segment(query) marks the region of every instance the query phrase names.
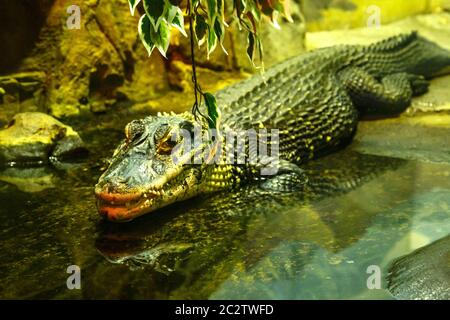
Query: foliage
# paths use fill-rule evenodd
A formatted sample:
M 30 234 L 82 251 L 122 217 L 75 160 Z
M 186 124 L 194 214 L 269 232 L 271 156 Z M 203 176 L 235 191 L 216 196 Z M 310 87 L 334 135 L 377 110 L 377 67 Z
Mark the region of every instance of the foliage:
M 140 19 L 138 29 L 142 41 L 150 56 L 155 48 L 164 56 L 166 56 L 170 41 L 171 33 L 174 28 L 180 31 L 183 35 L 187 36 L 184 23 L 183 7 L 187 7 L 187 13 L 192 17 L 195 38 L 199 46 L 205 44 L 208 57 L 219 45 L 226 54 L 224 43 L 226 28 L 233 22 L 237 23 L 240 29 L 247 33 L 247 55 L 253 63 L 257 54 L 262 64 L 263 50 L 260 35 L 261 22 L 265 17 L 277 28 L 279 28 L 278 21 L 280 15 L 291 21 L 288 9 L 287 0 L 189 0 L 185 4 L 183 0 L 128 0 L 132 14 L 134 14 L 138 5 L 142 2 L 145 12 Z
M 262 18 L 267 17 L 275 27 L 279 28 L 277 20 L 281 14 L 291 21 L 290 15 L 286 9 L 285 0 L 228 0 L 227 4 L 224 0 L 186 0 L 186 12 L 189 22 L 195 102 L 192 109 L 195 116 L 199 114 L 206 119 L 211 129 L 219 129 L 220 113 L 215 97 L 211 93 L 203 92 L 197 80 L 194 55 L 194 36 L 199 46 L 206 44 L 208 58 L 218 45 L 227 53 L 224 47 L 225 32 L 230 23 L 235 21 L 241 30 L 247 31 L 247 55 L 254 64 L 255 55 L 257 51 L 261 65 L 263 61 L 263 50 L 259 32 Z M 183 0 L 128 0 L 132 16 L 141 2 L 146 13 L 141 16 L 138 26 L 139 35 L 150 56 L 155 48 L 165 57 L 169 47 L 171 34 L 173 28 L 177 29 L 186 37 L 183 11 L 181 9 Z M 199 108 L 203 98 L 207 111 L 207 115 L 202 114 Z

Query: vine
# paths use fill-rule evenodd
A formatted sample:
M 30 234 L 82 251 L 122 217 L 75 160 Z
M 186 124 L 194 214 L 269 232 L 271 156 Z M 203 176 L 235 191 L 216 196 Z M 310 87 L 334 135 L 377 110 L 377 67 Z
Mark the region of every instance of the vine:
M 220 114 L 215 97 L 211 93 L 203 92 L 198 81 L 195 60 L 195 39 L 199 47 L 206 43 L 207 58 L 215 50 L 218 44 L 227 55 L 227 52 L 223 44 L 226 30 L 230 23 L 236 22 L 239 28 L 247 33 L 247 56 L 255 67 L 255 53 L 259 54 L 259 68 L 263 68 L 263 49 L 260 37 L 260 27 L 263 17 L 267 18 L 275 27 L 279 28 L 278 19 L 280 15 L 285 17 L 288 21 L 292 21 L 288 9 L 288 0 L 229 0 L 232 6 L 227 6 L 224 0 L 186 0 L 186 15 L 189 21 L 190 44 L 191 48 L 192 79 L 194 87 L 194 101 L 192 112 L 197 120 L 199 115 L 206 119 L 210 128 L 219 129 Z M 187 37 L 185 29 L 184 15 L 181 9 L 183 0 L 128 0 L 132 16 L 134 14 L 138 5 L 142 3 L 145 12 L 139 20 L 138 29 L 140 38 L 149 55 L 156 49 L 165 57 L 169 47 L 172 29 L 176 29 L 183 35 Z M 200 109 L 203 99 L 207 110 L 207 115 L 203 114 Z

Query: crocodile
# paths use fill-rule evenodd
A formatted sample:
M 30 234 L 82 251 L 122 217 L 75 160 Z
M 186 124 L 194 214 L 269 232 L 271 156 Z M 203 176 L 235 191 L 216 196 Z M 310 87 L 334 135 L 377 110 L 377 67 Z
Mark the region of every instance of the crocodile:
M 236 188 L 244 184 L 255 183 L 262 189 L 277 192 L 288 192 L 301 190 L 307 179 L 301 166 L 310 160 L 330 153 L 350 143 L 357 127 L 358 120 L 363 116 L 394 116 L 403 112 L 410 104 L 412 97 L 428 92 L 429 79 L 450 72 L 450 51 L 424 38 L 414 31 L 408 34 L 401 34 L 370 45 L 342 45 L 319 49 L 291 58 L 269 69 L 262 75 L 257 75 L 219 91 L 216 95 L 217 103 L 222 113 L 217 131 L 212 134 L 207 120 L 202 117 L 198 119 L 190 112 L 178 114 L 163 113 L 130 122 L 125 128 L 125 138 L 115 150 L 109 166 L 94 188 L 99 214 L 112 222 L 125 222 L 173 203 L 186 200 L 196 196 Z M 235 157 L 246 156 L 243 162 L 229 162 L 229 143 L 223 142 L 230 132 L 242 135 L 252 130 L 256 133 L 256 140 L 266 142 L 266 149 L 276 150 L 276 157 L 263 157 L 258 155 L 256 159 L 249 159 L 251 144 L 247 138 L 243 149 L 232 150 Z M 267 131 L 279 130 L 275 140 L 267 139 Z M 200 143 L 194 143 L 196 135 L 209 136 Z M 200 154 L 204 162 L 191 161 Z M 182 152 L 186 143 L 192 146 L 187 152 Z M 271 174 L 262 174 L 265 169 L 270 169 Z M 186 132 L 194 139 L 187 139 Z
M 187 203 L 180 203 L 159 210 L 159 214 L 119 225 L 105 221 L 98 222 L 95 245 L 97 250 L 109 263 L 121 265 L 131 270 L 145 270 L 145 277 L 152 278 L 151 274 L 163 273 L 165 281 L 153 287 L 141 297 L 153 297 L 164 292 L 159 298 L 204 299 L 212 295 L 239 271 L 245 270 L 251 272 L 262 263 L 266 267 L 252 279 L 247 278 L 246 286 L 255 288 L 277 275 L 285 283 L 293 282 L 298 275 L 315 274 L 322 276 L 328 272 L 334 273 L 337 266 L 326 263 L 322 266 L 317 260 L 317 251 L 327 250 L 331 254 L 356 247 L 361 249 L 353 251 L 355 262 L 344 267 L 339 279 L 340 286 L 335 282 L 327 289 L 326 297 L 332 299 L 339 295 L 354 296 L 361 287 L 348 284 L 350 274 L 353 283 L 361 278 L 365 288 L 365 273 L 359 271 L 381 257 L 409 231 L 408 227 L 399 230 L 400 223 L 408 224 L 413 215 L 404 220 L 396 218 L 400 212 L 367 211 L 355 202 L 351 204 L 344 200 L 353 192 L 364 194 L 364 188 L 375 189 L 386 176 L 390 176 L 391 187 L 400 186 L 409 181 L 408 160 L 359 153 L 348 148 L 306 163 L 302 167 L 309 180 L 299 192 L 277 193 L 248 184 L 225 194 L 218 193 Z M 367 231 L 383 229 L 384 245 L 367 246 Z M 270 294 L 283 298 L 297 296 L 299 288 L 294 292 L 270 290 Z M 282 248 L 289 248 L 292 243 L 297 244 L 297 248 L 276 259 L 272 254 Z M 384 205 L 396 205 L 398 198 L 394 199 L 385 193 Z M 351 216 L 343 217 L 335 212 L 350 210 L 354 210 Z M 392 224 L 387 228 L 384 216 L 391 218 Z M 324 203 L 337 204 L 328 210 L 324 207 Z M 381 199 L 375 193 L 371 193 L 370 200 Z M 320 291 L 310 287 L 312 296 Z M 341 232 L 351 227 L 352 233 Z M 315 268 L 308 269 L 307 264 L 314 264 Z M 401 181 L 395 179 L 396 175 L 402 176 Z M 240 297 L 246 293 L 240 291 Z

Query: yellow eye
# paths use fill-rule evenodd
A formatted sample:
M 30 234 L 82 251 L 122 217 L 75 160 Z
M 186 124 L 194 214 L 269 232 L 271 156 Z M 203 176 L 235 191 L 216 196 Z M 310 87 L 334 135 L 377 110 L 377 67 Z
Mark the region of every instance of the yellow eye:
M 156 150 L 158 154 L 163 155 L 167 155 L 171 153 L 173 149 L 177 144 L 177 142 L 172 140 L 170 136 L 169 137 L 160 141 L 157 145 Z
M 127 125 L 125 128 L 125 136 L 127 141 L 129 142 L 131 141 L 133 137 L 130 125 Z

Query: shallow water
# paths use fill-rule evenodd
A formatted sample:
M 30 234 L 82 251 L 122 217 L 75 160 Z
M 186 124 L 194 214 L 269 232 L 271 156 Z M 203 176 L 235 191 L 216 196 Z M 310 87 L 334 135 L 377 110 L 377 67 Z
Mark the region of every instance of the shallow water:
M 96 212 L 93 187 L 104 165 L 103 159 L 110 155 L 114 146 L 121 138 L 121 130 L 95 128 L 84 131 L 84 137 L 92 152 L 88 159 L 80 163 L 52 168 L 7 169 L 0 172 L 0 240 L 0 298 L 68 298 L 235 299 L 260 299 L 373 298 L 392 299 L 383 280 L 381 289 L 367 289 L 368 266 L 380 266 L 382 279 L 387 273 L 387 267 L 393 259 L 450 234 L 450 164 L 444 161 L 434 162 L 422 155 L 414 158 L 409 152 L 407 158 L 368 154 L 358 139 L 354 146 L 307 165 L 309 181 L 304 190 L 295 194 L 268 194 L 251 187 L 233 193 L 216 195 L 211 198 L 201 198 L 175 205 L 127 224 L 116 225 L 102 221 Z M 77 264 L 81 269 L 82 290 L 68 290 L 66 267 Z

